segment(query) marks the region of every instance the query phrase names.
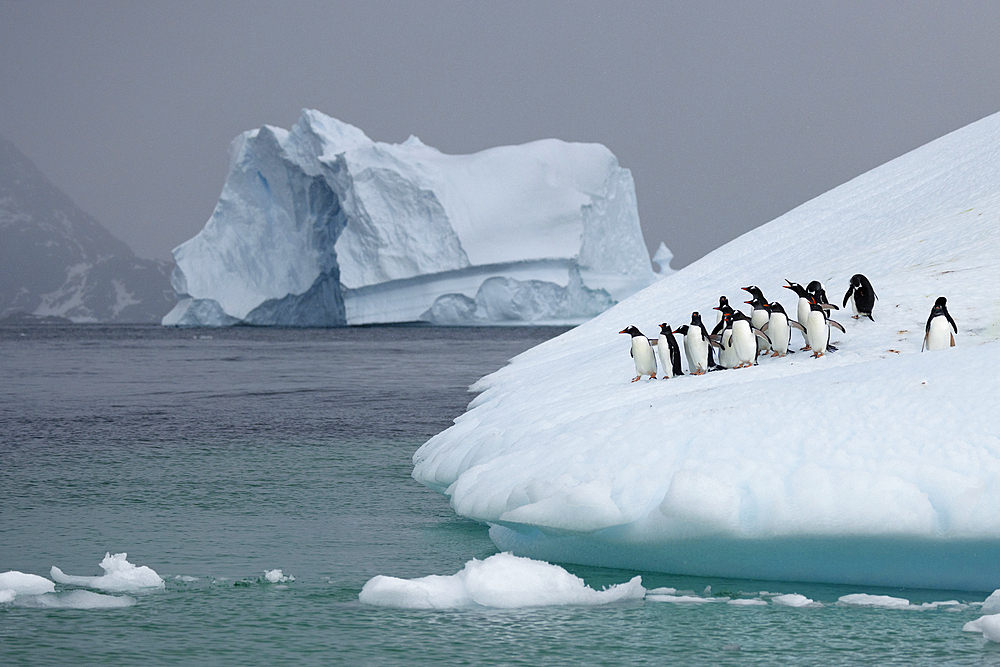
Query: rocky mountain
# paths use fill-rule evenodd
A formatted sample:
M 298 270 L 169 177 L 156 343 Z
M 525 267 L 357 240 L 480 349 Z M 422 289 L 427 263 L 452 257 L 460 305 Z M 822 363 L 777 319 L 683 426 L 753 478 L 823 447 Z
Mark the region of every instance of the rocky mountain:
M 169 280 L 172 263 L 138 258 L 126 244 L 112 235 L 91 216 L 82 210 L 54 185 L 7 139 L 0 137 L 0 318 L 16 313 L 64 317 L 76 322 L 159 322 L 175 303 Z

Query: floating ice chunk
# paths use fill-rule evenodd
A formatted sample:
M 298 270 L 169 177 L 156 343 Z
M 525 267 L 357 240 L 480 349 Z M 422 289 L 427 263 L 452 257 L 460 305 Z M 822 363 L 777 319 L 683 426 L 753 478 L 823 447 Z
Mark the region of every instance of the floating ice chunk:
M 990 615 L 1000 613 L 1000 589 L 993 592 L 982 604 L 981 612 L 985 615 Z
M 673 595 L 677 594 L 677 589 L 670 587 L 661 587 L 659 588 L 651 589 L 647 590 L 647 596 L 652 595 Z
M 963 632 L 981 632 L 988 641 L 1000 643 L 1000 614 L 984 615 L 978 619 L 966 623 L 963 628 Z
M 41 595 L 19 598 L 16 602 L 17 606 L 47 608 L 70 609 L 105 609 L 130 607 L 136 604 L 136 600 L 129 596 L 113 596 L 96 593 L 89 591 L 78 590 L 63 594 L 48 593 Z
M 796 607 L 822 607 L 822 604 L 818 603 L 811 599 L 801 594 L 786 594 L 777 596 L 771 599 L 776 604 L 781 606 Z
M 728 604 L 738 606 L 765 606 L 769 603 L 759 598 L 736 598 L 728 601 Z
M 283 575 L 281 568 L 268 571 L 265 571 L 264 577 L 267 582 L 272 583 L 283 583 L 295 580 L 294 576 L 288 575 Z
M 57 566 L 52 566 L 50 573 L 52 579 L 61 584 L 85 586 L 110 591 L 128 591 L 149 588 L 161 588 L 165 586 L 164 582 L 155 571 L 146 566 L 136 566 L 126 561 L 127 553 L 121 553 L 112 555 L 108 552 L 99 565 L 105 570 L 105 575 L 99 576 L 80 576 L 66 575 Z
M 646 599 L 655 602 L 686 603 L 694 603 L 696 604 L 714 602 L 725 602 L 730 600 L 726 597 L 701 597 L 693 595 L 651 595 L 647 594 Z
M 0 589 L 0 604 L 10 602 L 16 597 L 16 592 L 12 590 L 8 589 Z
M 434 575 L 410 580 L 380 575 L 368 581 L 358 596 L 362 603 L 379 606 L 418 609 L 445 609 L 469 607 L 514 608 L 557 605 L 598 605 L 643 598 L 646 593 L 638 576 L 628 582 L 597 591 L 587 586 L 582 579 L 553 564 L 503 553 L 481 560 L 476 559 L 468 562 L 462 570 L 451 576 Z
M 847 606 L 868 607 L 893 608 L 913 608 L 908 599 L 901 598 L 890 597 L 892 596 L 861 594 L 842 595 L 838 600 L 839 604 Z
M 9 571 L 0 574 L 0 591 L 10 591 L 15 595 L 38 595 L 55 591 L 54 583 L 46 578 L 32 574 L 27 574 L 17 571 Z M 0 599 L 0 603 L 4 600 Z

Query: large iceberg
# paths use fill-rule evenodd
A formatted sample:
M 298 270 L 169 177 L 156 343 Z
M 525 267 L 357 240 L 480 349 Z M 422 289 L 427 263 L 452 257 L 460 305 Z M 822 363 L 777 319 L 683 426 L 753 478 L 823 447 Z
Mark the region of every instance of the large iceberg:
M 401 144 L 374 143 L 359 128 L 307 109 L 291 131 L 267 126 L 234 139 L 229 174 L 215 211 L 201 232 L 174 250 L 176 265 L 171 282 L 180 302 L 163 320 L 164 325 L 225 325 L 237 323 L 308 326 L 424 321 L 442 324 L 515 323 L 578 323 L 594 316 L 655 280 L 640 228 L 632 176 L 604 145 L 542 140 L 519 146 L 494 148 L 471 155 L 446 155 L 413 137 Z
M 997 426 L 1000 386 L 1000 117 L 996 114 L 939 139 L 859 177 L 738 238 L 695 263 L 660 280 L 596 318 L 513 359 L 509 365 L 472 386 L 479 394 L 456 423 L 424 444 L 414 455 L 414 478 L 446 495 L 457 513 L 487 523 L 498 548 L 535 559 L 682 574 L 989 591 L 1000 587 L 1000 436 Z M 866 274 L 878 295 L 873 319 L 852 320 L 849 309 L 833 313 L 847 333 L 833 332 L 837 352 L 815 359 L 803 351 L 785 358 L 763 358 L 752 368 L 637 382 L 627 337 L 617 333 L 632 323 L 652 337 L 661 322 L 684 325 L 694 311 L 709 313 L 723 293 L 736 305 L 750 298 L 740 289 L 754 284 L 795 314 L 796 296 L 782 287 L 786 279 L 805 284 L 818 278 L 839 306 L 854 273 Z M 955 348 L 920 353 L 926 320 L 937 296 L 945 295 L 959 330 Z

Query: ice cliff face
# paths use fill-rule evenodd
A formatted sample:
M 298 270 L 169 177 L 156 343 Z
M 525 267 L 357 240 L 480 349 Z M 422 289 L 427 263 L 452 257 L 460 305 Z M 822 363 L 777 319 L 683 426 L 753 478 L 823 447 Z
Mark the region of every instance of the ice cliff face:
M 577 323 L 595 315 L 655 280 L 640 229 L 631 175 L 603 145 L 544 140 L 516 147 L 500 147 L 465 156 L 445 155 L 413 138 L 396 145 L 373 142 L 360 129 L 308 109 L 291 131 L 270 127 L 245 133 L 233 142 L 230 172 L 216 208 L 202 232 L 173 251 L 177 263 L 172 282 L 180 303 L 163 320 L 164 325 L 226 325 L 241 322 L 264 325 L 320 326 L 425 320 L 436 323 Z

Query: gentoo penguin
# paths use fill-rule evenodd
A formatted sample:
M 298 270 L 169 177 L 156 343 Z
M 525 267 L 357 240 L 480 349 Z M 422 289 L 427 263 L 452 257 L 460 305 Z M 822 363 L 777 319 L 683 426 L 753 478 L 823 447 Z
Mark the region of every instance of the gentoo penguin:
M 811 299 L 809 293 L 799 284 L 786 280 L 787 285 L 782 286 L 793 291 L 798 295 L 797 310 L 797 321 L 805 330 L 811 309 Z M 810 349 L 808 341 L 808 337 L 804 335 L 806 342 L 806 347 L 802 348 L 804 351 Z
M 825 306 L 829 305 L 831 309 L 838 310 L 840 308 L 830 303 L 825 292 L 825 289 L 820 281 L 814 280 L 809 283 L 806 289 L 808 294 L 821 306 Z
M 756 361 L 758 351 L 756 340 L 762 338 L 769 344 L 766 335 L 751 325 L 751 320 L 743 312 L 737 311 L 732 314 L 732 331 L 730 342 L 736 361 L 735 368 L 742 368 L 752 366 Z
M 783 357 L 792 351 L 788 349 L 790 342 L 792 328 L 798 328 L 805 336 L 805 330 L 797 321 L 789 320 L 782 306 L 778 301 L 768 304 L 769 318 L 768 323 L 760 328 L 767 335 L 771 342 L 772 357 Z
M 753 299 L 745 302 L 753 307 L 750 319 L 753 327 L 760 331 L 769 320 L 769 314 L 767 310 L 768 301 L 764 298 L 761 290 L 756 286 L 752 286 L 741 288 L 750 293 Z M 758 353 L 765 352 L 769 349 L 769 344 L 763 339 L 757 338 Z
M 718 311 L 717 316 L 715 329 L 713 329 L 713 335 L 720 333 L 723 328 L 723 318 L 726 313 L 732 313 L 733 309 L 730 305 L 726 296 L 720 296 L 719 301 L 719 306 L 715 307 L 714 310 Z
M 957 327 L 946 307 L 946 297 L 942 296 L 936 300 L 926 324 L 924 341 L 921 350 L 935 350 L 955 346 L 954 336 L 949 328 L 954 329 L 954 333 L 958 333 Z
M 854 319 L 858 319 L 862 315 L 867 316 L 870 320 L 874 321 L 872 314 L 874 303 L 877 297 L 869 280 L 862 274 L 856 274 L 851 278 L 849 287 L 844 297 L 843 305 L 846 306 L 850 299 Z
M 735 352 L 732 347 L 732 327 L 734 311 L 729 307 L 722 314 L 722 320 L 713 332 L 711 339 L 713 343 L 719 348 L 718 359 L 718 363 L 722 368 L 727 369 L 734 368 L 737 363 Z
M 813 352 L 813 357 L 819 357 L 824 355 L 828 348 L 833 349 L 829 345 L 832 325 L 844 332 L 844 328 L 838 323 L 828 318 L 825 309 L 830 304 L 821 304 L 813 300 L 806 327 L 806 340 Z
M 688 360 L 689 374 L 698 375 L 706 373 L 714 364 L 713 355 L 708 334 L 701 319 L 700 315 L 697 311 L 692 313 L 691 324 L 685 326 L 685 337 L 684 341 L 685 351 Z
M 644 375 L 649 375 L 651 379 L 655 379 L 657 370 L 655 356 L 651 345 L 648 339 L 633 325 L 628 327 L 619 333 L 631 335 L 631 346 L 630 353 L 634 361 L 637 375 L 631 382 L 637 381 Z
M 673 332 L 667 323 L 661 323 L 659 337 L 656 345 L 662 366 L 664 379 L 668 379 L 673 377 L 682 375 L 681 359 L 679 347 Z

